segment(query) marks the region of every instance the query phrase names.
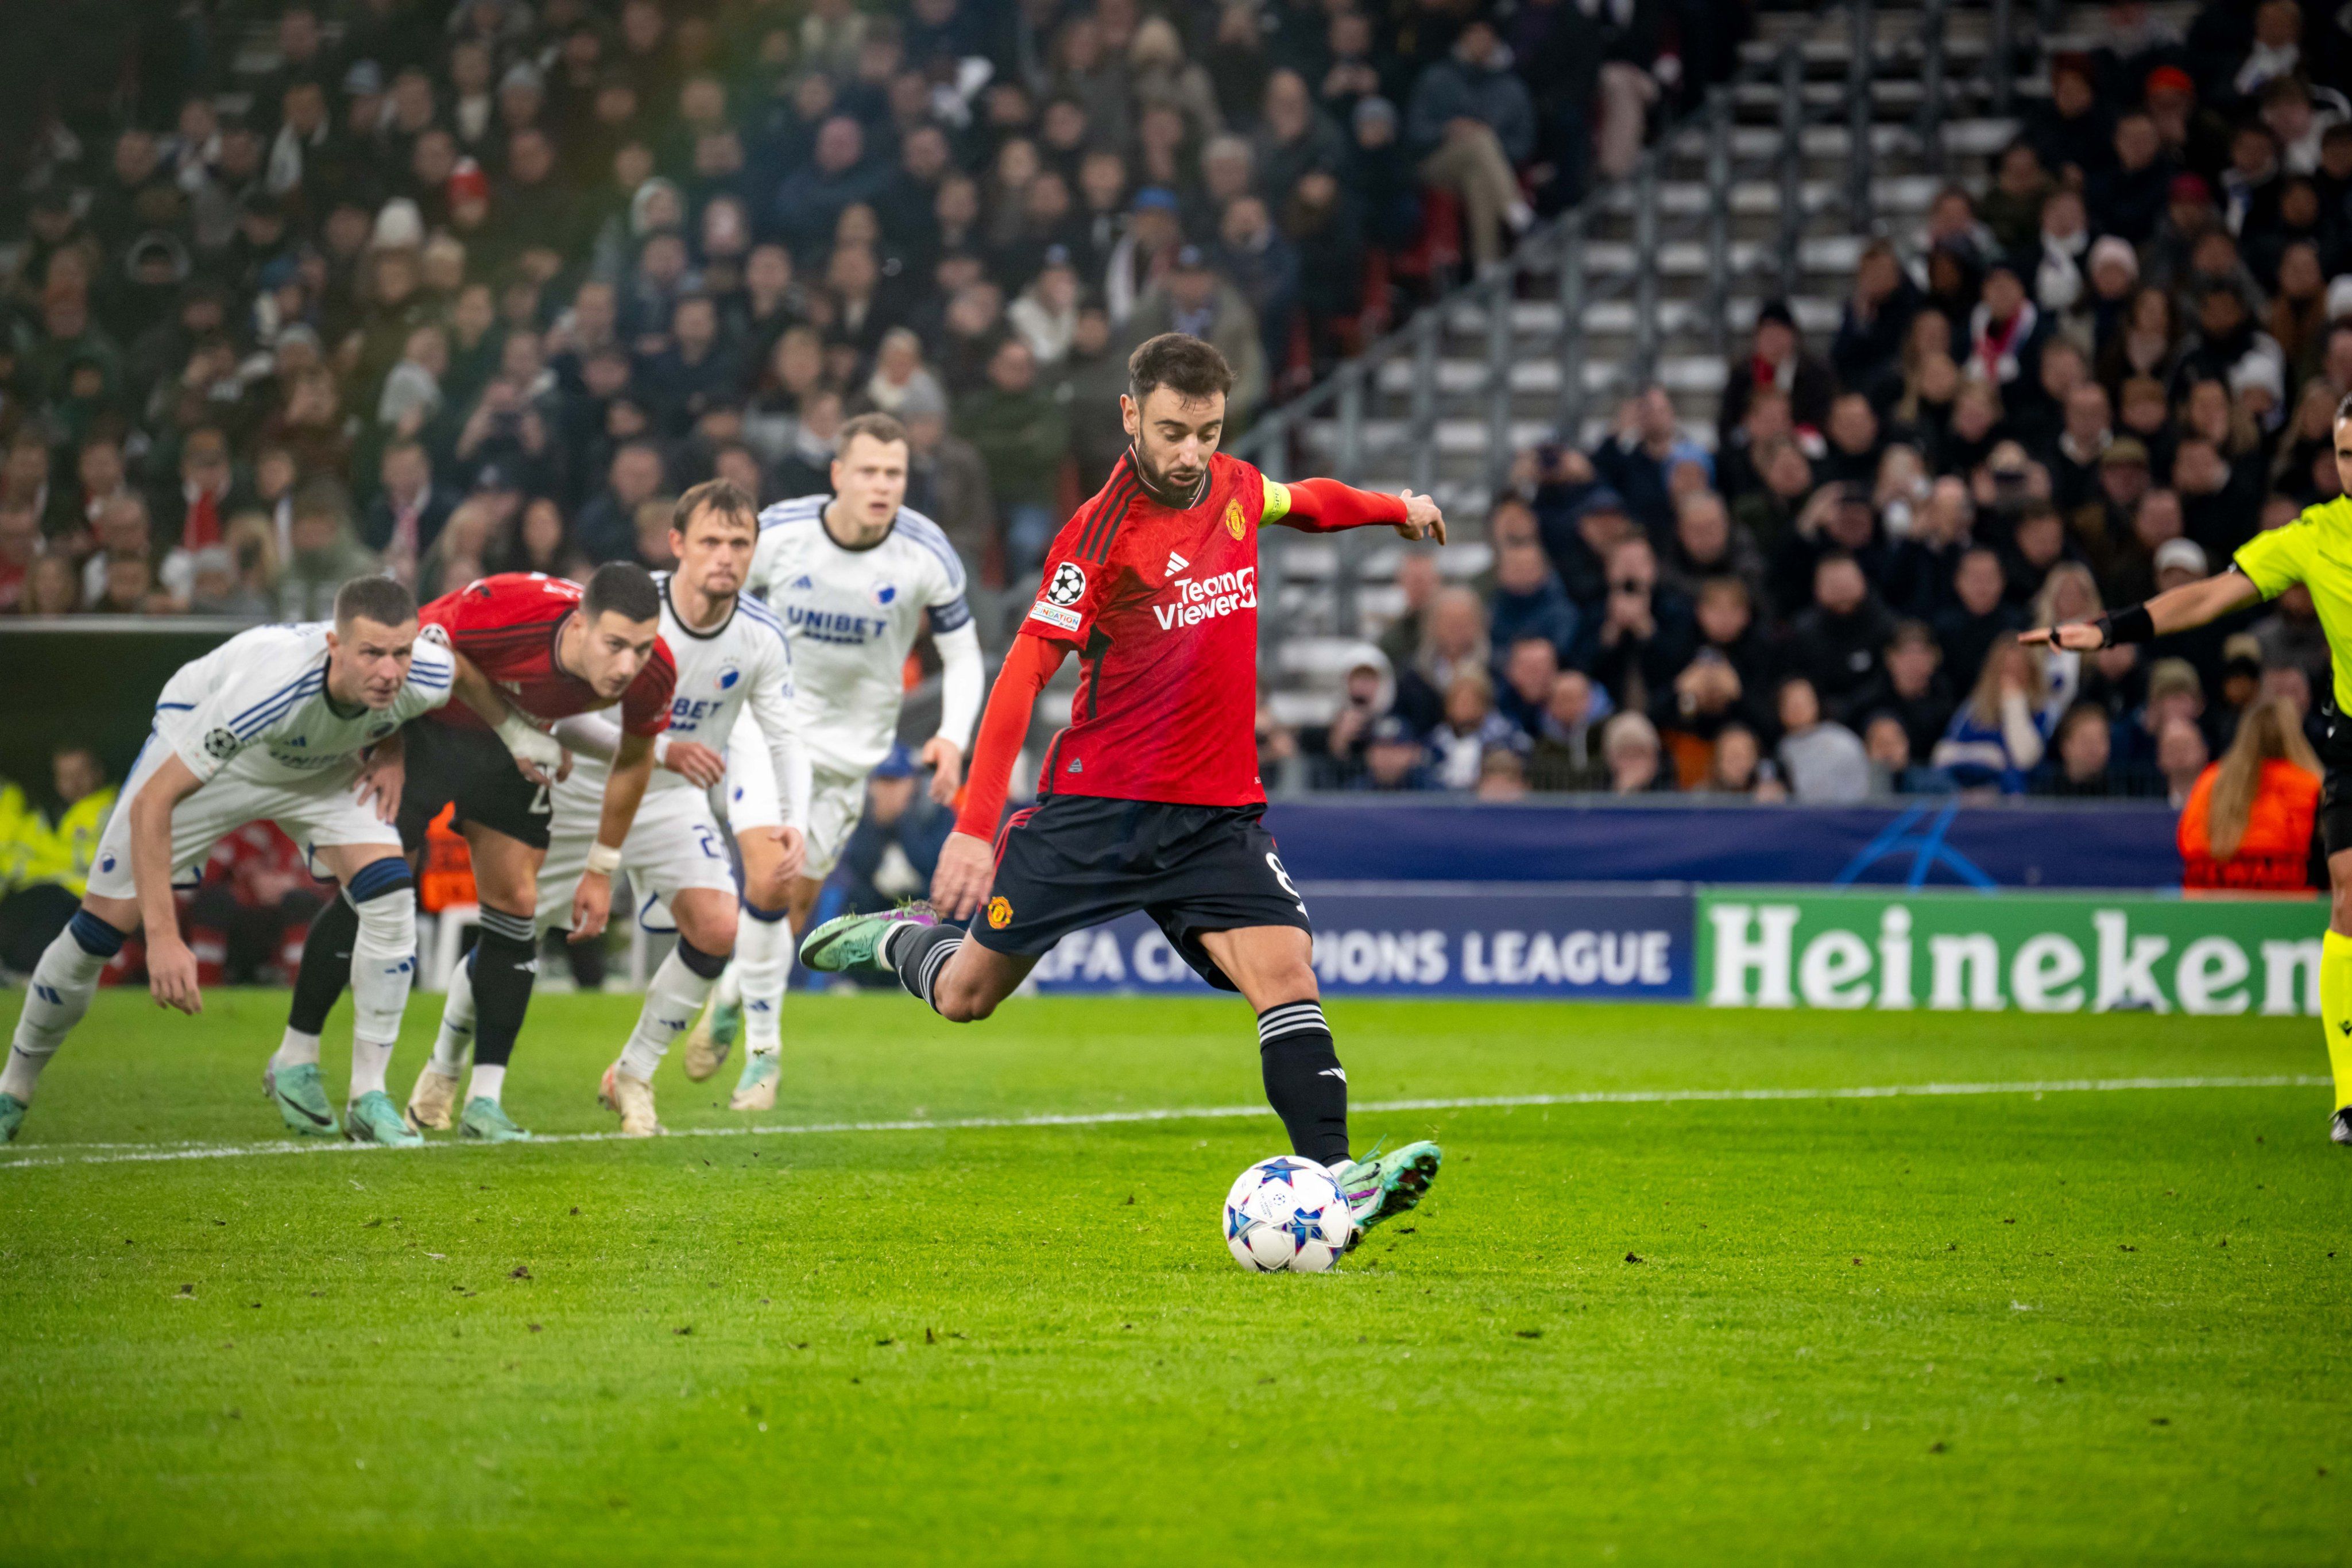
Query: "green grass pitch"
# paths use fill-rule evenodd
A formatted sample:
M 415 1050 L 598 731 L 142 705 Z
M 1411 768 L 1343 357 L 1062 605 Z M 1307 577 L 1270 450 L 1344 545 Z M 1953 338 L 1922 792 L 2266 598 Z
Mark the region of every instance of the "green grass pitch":
M 125 1161 L 164 1145 L 276 1144 L 257 1073 L 283 1020 L 283 995 L 216 993 L 195 1021 L 110 993 L 57 1061 L 0 1179 L 0 1560 L 70 1561 L 1245 1562 L 2345 1562 L 2352 1546 L 2352 1157 L 2325 1140 L 2326 1092 L 2309 1082 L 1872 1098 L 1668 1099 L 1653 1092 L 2178 1077 L 2307 1079 L 2326 1067 L 2308 1020 L 1713 1012 L 1685 1009 L 1342 1002 L 1330 1009 L 1358 1101 L 1620 1093 L 1587 1103 L 1358 1113 L 1358 1140 L 1439 1137 L 1449 1157 L 1431 1200 L 1326 1277 L 1246 1275 L 1219 1239 L 1218 1202 L 1237 1169 L 1284 1146 L 1271 1114 L 1083 1124 L 806 1131 L 741 1136 Z M 780 1127 L 1253 1105 L 1260 1096 L 1248 1014 L 1235 1001 L 1020 1000 L 986 1024 L 952 1030 L 896 995 L 792 999 Z M 541 1133 L 607 1130 L 593 1090 L 634 1012 L 635 998 L 547 996 L 537 1002 L 506 1097 Z M 656 1084 L 673 1134 L 744 1124 L 672 1061 Z M 421 1062 L 434 1008 L 421 998 L 394 1071 L 399 1092 Z

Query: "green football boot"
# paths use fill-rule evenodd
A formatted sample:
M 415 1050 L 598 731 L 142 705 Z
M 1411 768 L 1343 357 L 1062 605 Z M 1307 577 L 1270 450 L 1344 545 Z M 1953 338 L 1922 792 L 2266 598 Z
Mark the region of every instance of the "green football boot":
M 714 1076 L 730 1056 L 741 1033 L 743 1009 L 740 1002 L 727 1003 L 714 998 L 688 1037 L 683 1063 L 688 1077 L 694 1082 L 703 1082 Z
M 7 1093 L 0 1093 L 0 1143 L 13 1142 L 18 1134 L 28 1108 L 27 1103 Z
M 1331 1167 L 1331 1173 L 1349 1200 L 1359 1235 L 1376 1224 L 1407 1211 L 1418 1204 L 1436 1175 L 1443 1156 L 1442 1149 L 1433 1142 L 1419 1141 L 1383 1155 L 1376 1149 L 1368 1159 L 1346 1162 Z
M 781 1076 L 781 1053 L 752 1052 L 748 1054 L 738 1085 L 730 1100 L 729 1109 L 738 1111 L 765 1111 L 773 1109 Z
M 286 1126 L 299 1136 L 332 1138 L 341 1131 L 324 1092 L 319 1066 L 312 1062 L 281 1069 L 273 1066 L 265 1068 L 264 1083 L 266 1096 L 275 1103 Z
M 347 1106 L 344 1136 L 351 1142 L 394 1147 L 417 1147 L 425 1143 L 423 1135 L 409 1127 L 399 1107 L 384 1091 L 372 1091 Z
M 464 1140 L 500 1143 L 529 1140 L 531 1134 L 515 1124 L 498 1101 L 477 1095 L 467 1103 L 459 1124 L 459 1137 Z
M 812 971 L 837 973 L 861 967 L 889 973 L 890 966 L 877 956 L 884 936 L 901 925 L 937 925 L 939 918 L 927 904 L 915 903 L 887 913 L 842 915 L 819 925 L 801 943 L 800 960 Z

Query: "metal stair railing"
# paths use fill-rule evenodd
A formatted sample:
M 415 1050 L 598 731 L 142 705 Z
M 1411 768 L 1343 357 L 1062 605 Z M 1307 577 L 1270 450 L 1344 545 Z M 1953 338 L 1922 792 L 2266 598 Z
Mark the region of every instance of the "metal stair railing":
M 1867 213 L 1874 115 L 1869 80 L 1876 53 L 1872 0 L 1845 0 L 1855 54 L 1838 99 L 1817 109 L 1805 103 L 1803 42 L 1838 6 L 1815 13 L 1812 26 L 1792 33 L 1771 56 L 1744 62 L 1729 80 L 1709 89 L 1702 104 L 1643 151 L 1633 171 L 1523 239 L 1506 264 L 1448 292 L 1301 395 L 1262 414 L 1231 449 L 1278 479 L 1297 472 L 1309 427 L 1327 417 L 1336 423 L 1330 460 L 1318 466 L 1346 483 L 1361 484 L 1370 462 L 1366 427 L 1384 368 L 1410 360 L 1403 467 L 1413 490 L 1428 493 L 1436 484 L 1443 339 L 1449 322 L 1485 318 L 1485 376 L 1474 397 L 1484 401 L 1486 490 L 1500 489 L 1513 463 L 1511 370 L 1519 358 L 1512 312 L 1524 280 L 1552 270 L 1560 319 L 1553 354 L 1560 370 L 1557 417 L 1563 439 L 1581 441 L 1590 374 L 1584 324 L 1594 308 L 1631 298 L 1635 339 L 1627 373 L 1606 378 L 1622 396 L 1650 383 L 1656 372 L 1662 328 L 1659 257 L 1665 246 L 1695 239 L 1704 244 L 1707 269 L 1705 303 L 1716 351 L 1728 351 L 1726 312 L 1740 287 L 1758 282 L 1786 297 L 1801 284 L 1802 247 L 1810 218 L 1837 214 L 1837 199 L 1808 211 L 1803 199 L 1804 136 L 1812 126 L 1844 125 L 1853 154 L 1847 228 Z M 1744 172 L 1778 182 L 1780 223 L 1776 243 L 1744 268 L 1728 235 L 1731 191 Z M 1619 190 L 1629 193 L 1633 211 L 1633 267 L 1596 284 L 1585 266 L 1591 220 Z M 1779 135 L 1769 152 L 1742 160 L 1732 143 L 1731 105 L 1739 88 L 1776 80 L 1781 87 Z M 1702 140 L 1707 199 L 1700 212 L 1664 214 L 1659 194 L 1668 160 L 1690 147 L 1694 136 Z M 1356 634 L 1361 558 L 1373 545 L 1351 533 L 1334 537 L 1336 631 Z M 1261 617 L 1261 635 L 1270 641 L 1281 635 L 1281 550 L 1261 551 L 1259 601 L 1276 612 Z

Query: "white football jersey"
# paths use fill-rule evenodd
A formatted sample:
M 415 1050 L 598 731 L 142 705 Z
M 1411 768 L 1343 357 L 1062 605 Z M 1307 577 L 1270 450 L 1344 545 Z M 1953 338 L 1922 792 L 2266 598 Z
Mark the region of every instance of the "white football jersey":
M 780 620 L 768 606 L 746 593 L 737 596 L 735 611 L 715 630 L 698 632 L 685 626 L 671 605 L 669 572 L 654 573 L 661 591 L 660 636 L 670 651 L 677 671 L 667 734 L 677 741 L 693 741 L 724 755 L 740 716 L 748 710 L 757 720 L 757 730 L 771 737 L 789 733 L 793 721 L 794 654 Z M 558 793 L 559 810 L 568 797 L 586 796 L 600 803 L 610 764 L 583 754 Z M 702 791 L 680 774 L 665 768 L 655 768 L 647 793 L 673 789 Z
M 156 729 L 201 782 L 222 773 L 278 786 L 332 771 L 408 721 L 449 701 L 456 662 L 445 644 L 425 634 L 416 641 L 407 680 L 388 709 L 343 709 L 325 691 L 331 622 L 267 625 L 242 632 L 174 673 L 157 701 Z
M 747 587 L 765 597 L 791 637 L 798 690 L 794 714 L 816 768 L 863 777 L 885 758 L 895 739 L 903 694 L 902 668 L 925 623 L 940 634 L 970 623 L 964 568 L 942 529 L 929 517 L 902 506 L 891 528 L 873 546 L 853 550 L 835 542 L 821 519 L 829 496 L 815 495 L 777 503 L 760 514 L 761 533 Z

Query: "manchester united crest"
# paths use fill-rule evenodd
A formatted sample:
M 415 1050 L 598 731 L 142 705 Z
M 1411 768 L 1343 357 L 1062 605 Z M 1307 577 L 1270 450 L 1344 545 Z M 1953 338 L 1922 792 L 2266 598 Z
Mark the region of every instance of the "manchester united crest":
M 1002 930 L 1009 925 L 1013 915 L 1012 906 L 1007 899 L 998 894 L 989 900 L 986 909 L 986 917 L 991 928 Z
M 1230 500 L 1223 513 L 1223 526 L 1233 539 L 1238 541 L 1244 538 L 1246 526 L 1242 509 L 1237 500 Z

